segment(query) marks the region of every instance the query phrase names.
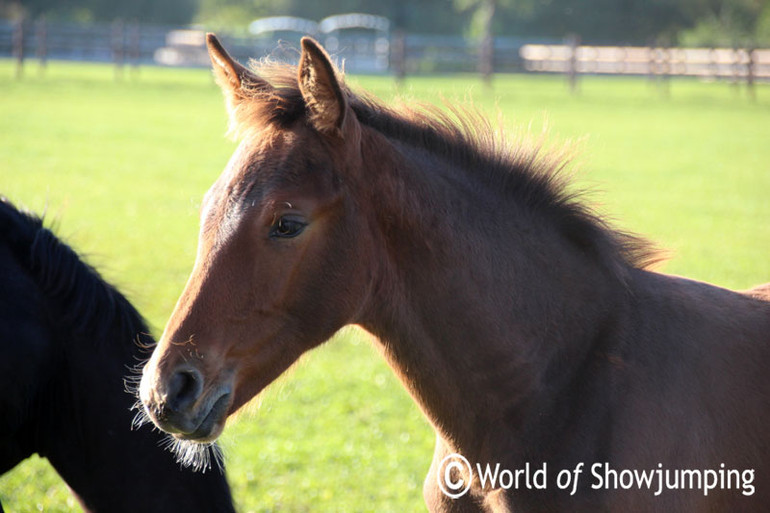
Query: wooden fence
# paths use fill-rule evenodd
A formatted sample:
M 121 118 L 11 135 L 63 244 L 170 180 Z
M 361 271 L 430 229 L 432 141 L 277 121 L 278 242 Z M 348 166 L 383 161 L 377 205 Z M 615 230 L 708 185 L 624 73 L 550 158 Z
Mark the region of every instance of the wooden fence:
M 114 62 L 118 71 L 125 65 L 154 64 L 154 53 L 157 47 L 163 45 L 167 34 L 171 27 L 145 25 L 132 22 L 117 21 L 113 23 L 81 24 L 56 22 L 52 24 L 41 18 L 34 21 L 22 20 L 14 22 L 0 21 L 0 56 L 13 56 L 17 62 L 17 76 L 22 73 L 24 61 L 29 58 L 37 58 L 42 68 L 51 59 L 91 61 L 96 62 Z
M 770 49 L 617 47 L 603 46 L 577 46 L 577 39 L 566 45 L 542 44 L 511 37 L 499 37 L 494 40 L 492 67 L 495 73 L 528 72 L 565 73 L 573 85 L 579 74 L 647 75 L 658 77 L 685 76 L 742 81 L 752 85 L 755 80 L 770 80 Z M 17 74 L 21 76 L 25 59 L 36 57 L 43 70 L 48 59 L 58 59 L 114 62 L 118 78 L 125 65 L 155 64 L 197 66 L 209 66 L 201 32 L 179 30 L 175 27 L 145 25 L 120 21 L 96 24 L 47 23 L 43 18 L 32 22 L 11 22 L 0 20 L 0 56 L 15 56 L 17 63 Z M 456 36 L 409 34 L 396 30 L 383 39 L 382 35 L 368 39 L 359 33 L 334 35 L 335 55 L 345 62 L 349 72 L 391 72 L 400 77 L 411 74 L 457 72 L 477 72 L 481 47 L 478 40 Z M 240 60 L 269 55 L 279 58 L 296 59 L 301 34 L 288 35 L 283 44 L 272 38 L 220 34 L 231 53 Z M 181 34 L 187 42 L 177 42 Z
M 627 47 L 550 45 L 536 45 L 528 44 L 521 47 L 520 54 L 523 60 L 525 70 L 535 72 L 590 74 L 691 76 L 705 78 L 739 80 L 770 79 L 770 50 L 766 49 Z
M 88 25 L 45 21 L 11 22 L 0 20 L 0 57 L 16 57 L 20 71 L 25 60 L 35 58 L 44 63 L 50 59 L 113 62 L 118 70 L 125 65 L 154 64 L 192 66 L 208 66 L 208 58 L 203 47 L 203 38 L 176 27 L 144 25 L 130 22 L 98 23 Z M 479 65 L 479 44 L 475 39 L 459 36 L 408 34 L 393 30 L 385 42 L 385 65 L 370 66 L 365 56 L 357 55 L 371 48 L 373 59 L 380 59 L 382 54 L 382 40 L 377 38 L 367 38 L 355 33 L 348 36 L 336 34 L 334 56 L 345 61 L 346 69 L 351 72 L 391 72 L 404 75 L 425 73 L 476 72 Z M 301 34 L 282 34 L 277 38 L 270 38 L 222 33 L 220 37 L 234 57 L 243 61 L 268 55 L 281 59 L 297 58 Z M 519 49 L 528 41 L 519 38 L 501 37 L 494 40 L 494 72 L 518 72 L 523 70 Z M 190 36 L 188 41 L 179 42 L 179 35 Z

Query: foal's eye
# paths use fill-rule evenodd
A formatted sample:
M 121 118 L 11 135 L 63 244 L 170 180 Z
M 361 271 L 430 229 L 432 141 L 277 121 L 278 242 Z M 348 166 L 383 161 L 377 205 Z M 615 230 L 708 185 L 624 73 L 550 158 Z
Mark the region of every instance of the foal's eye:
M 294 217 L 286 216 L 282 216 L 272 225 L 270 232 L 270 237 L 277 238 L 292 238 L 300 234 L 304 229 L 307 224 L 303 221 Z

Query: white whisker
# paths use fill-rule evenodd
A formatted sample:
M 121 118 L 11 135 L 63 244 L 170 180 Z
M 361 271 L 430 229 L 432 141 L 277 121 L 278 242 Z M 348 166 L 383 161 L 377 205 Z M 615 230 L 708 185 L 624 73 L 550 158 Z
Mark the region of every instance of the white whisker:
M 137 400 L 131 408 L 131 410 L 135 410 L 136 413 L 132 420 L 131 425 L 131 429 L 134 430 L 138 429 L 144 425 L 149 424 L 155 428 L 154 424 L 151 419 L 149 415 L 141 402 L 142 401 Z
M 159 445 L 173 454 L 177 462 L 181 465 L 203 473 L 215 466 L 220 472 L 224 474 L 224 456 L 220 447 L 214 442 L 203 443 L 187 440 L 181 440 L 169 435 L 161 437 Z M 124 385 L 126 392 L 134 396 L 136 400 L 130 409 L 136 411 L 131 423 L 131 429 L 135 430 L 149 424 L 154 429 L 159 430 L 150 417 L 139 397 L 139 387 L 142 376 L 142 369 L 147 361 L 141 361 L 132 367 L 126 367 L 129 373 L 124 379 Z
M 220 447 L 214 442 L 203 443 L 187 440 L 181 440 L 168 435 L 161 443 L 161 446 L 170 451 L 175 457 L 177 462 L 181 465 L 203 473 L 215 466 L 222 473 L 224 473 L 224 456 Z

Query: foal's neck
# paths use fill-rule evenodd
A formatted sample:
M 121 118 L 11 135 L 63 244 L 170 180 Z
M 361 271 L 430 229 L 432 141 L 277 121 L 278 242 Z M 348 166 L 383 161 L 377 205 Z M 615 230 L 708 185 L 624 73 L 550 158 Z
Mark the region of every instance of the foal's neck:
M 604 339 L 622 293 L 608 270 L 565 238 L 549 220 L 542 219 L 518 205 L 448 163 L 418 152 L 414 165 L 390 161 L 393 173 L 371 187 L 402 193 L 372 195 L 378 217 L 380 250 L 388 258 L 368 317 L 361 324 L 380 338 L 389 363 L 443 438 L 457 450 L 469 456 L 487 454 L 498 441 L 490 437 L 498 436 L 507 442 L 538 431 L 537 422 L 566 423 L 555 410 L 559 393 L 573 384 L 583 363 Z

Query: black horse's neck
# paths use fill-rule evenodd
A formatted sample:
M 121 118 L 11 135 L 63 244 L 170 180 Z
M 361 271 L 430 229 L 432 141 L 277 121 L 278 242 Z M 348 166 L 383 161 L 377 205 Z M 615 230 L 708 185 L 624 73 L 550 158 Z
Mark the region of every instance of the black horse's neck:
M 227 481 L 219 472 L 204 474 L 180 469 L 171 454 L 161 449 L 164 437 L 146 427 L 132 431 L 134 397 L 126 391 L 125 377 L 149 355 L 146 348 L 154 343 L 143 320 L 127 299 L 107 283 L 70 248 L 43 226 L 40 218 L 20 212 L 7 202 L 0 200 L 0 262 L 0 282 L 8 292 L 0 295 L 0 344 L 9 361 L 18 362 L 12 385 L 0 387 L 9 395 L 21 395 L 19 404 L 7 399 L 0 406 L 14 411 L 0 417 L 18 419 L 15 424 L 0 423 L 0 434 L 5 430 L 10 434 L 0 449 L 0 471 L 6 470 L 34 452 L 46 457 L 74 491 L 86 511 L 233 511 Z

